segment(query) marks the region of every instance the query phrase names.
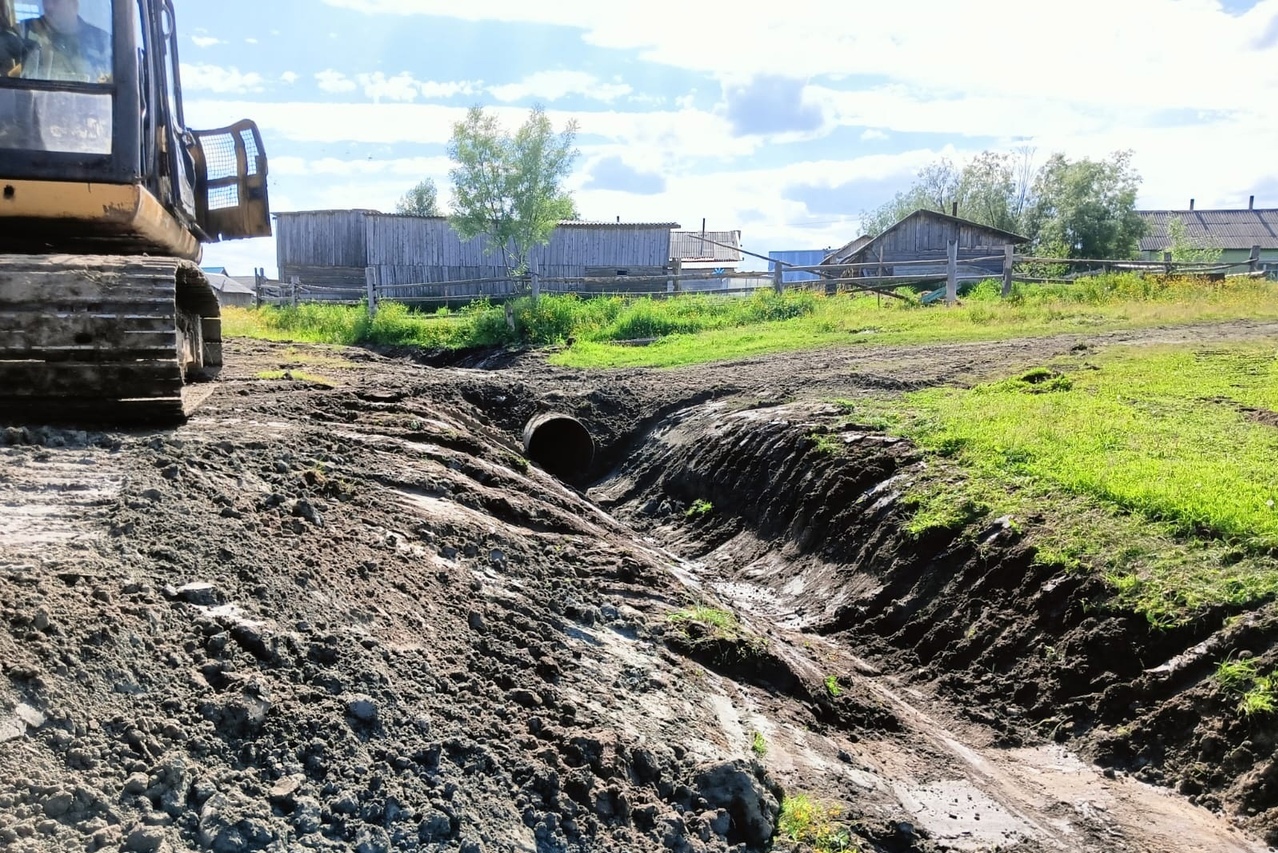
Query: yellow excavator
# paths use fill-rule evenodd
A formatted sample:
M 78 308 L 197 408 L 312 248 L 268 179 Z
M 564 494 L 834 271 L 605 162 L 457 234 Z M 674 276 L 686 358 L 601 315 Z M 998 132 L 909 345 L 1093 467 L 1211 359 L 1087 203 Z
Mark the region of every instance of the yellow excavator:
M 266 158 L 258 128 L 249 120 L 206 132 L 185 127 L 173 0 L 0 0 L 0 422 L 23 420 L 156 424 L 181 422 L 205 396 L 222 361 L 220 311 L 216 292 L 198 266 L 203 243 L 271 235 Z

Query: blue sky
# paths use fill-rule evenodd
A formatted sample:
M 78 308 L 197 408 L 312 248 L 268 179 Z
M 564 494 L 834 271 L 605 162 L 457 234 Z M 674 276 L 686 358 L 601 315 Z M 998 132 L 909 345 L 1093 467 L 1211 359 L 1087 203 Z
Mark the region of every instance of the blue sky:
M 859 217 L 910 184 L 917 169 L 943 155 L 959 163 L 982 150 L 1031 145 L 1039 162 L 1058 150 L 1073 158 L 1133 149 L 1145 207 L 1243 207 L 1252 193 L 1260 206 L 1278 207 L 1278 0 L 1075 0 L 1069 4 L 1026 3 L 1022 0 L 896 0 L 888 4 L 801 0 L 750 10 L 728 2 L 558 0 L 550 5 L 500 0 L 176 0 L 188 122 L 203 129 L 250 117 L 261 126 L 270 163 L 271 206 L 276 211 L 352 207 L 391 210 L 400 194 L 424 177 L 434 178 L 448 202 L 446 143 L 454 123 L 475 103 L 491 108 L 513 129 L 540 102 L 559 126 L 576 119 L 580 154 L 571 184 L 585 219 L 680 222 L 686 228 L 741 229 L 745 248 L 758 252 L 837 246 L 858 235 Z M 275 275 L 275 243 L 264 239 L 207 247 L 204 262 L 248 275 L 256 265 Z

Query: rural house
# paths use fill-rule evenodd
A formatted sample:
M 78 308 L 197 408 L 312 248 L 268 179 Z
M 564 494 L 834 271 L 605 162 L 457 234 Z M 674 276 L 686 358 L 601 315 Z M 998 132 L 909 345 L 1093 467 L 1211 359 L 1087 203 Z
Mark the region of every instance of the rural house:
M 948 243 L 958 241 L 959 276 L 990 274 L 997 275 L 1002 273 L 1004 246 L 1028 243 L 1028 238 L 933 210 L 919 209 L 898 221 L 874 238 L 860 237 L 832 252 L 821 263 L 826 264 L 874 263 L 881 265 L 856 271 L 858 276 L 923 275 L 944 274 L 946 270 Z M 934 265 L 910 265 L 894 272 L 894 264 L 905 261 L 935 261 Z
M 719 274 L 735 272 L 743 257 L 740 247 L 740 231 L 700 231 L 673 231 L 671 237 L 671 269 L 676 272 L 688 274 L 702 273 Z M 683 281 L 679 285 L 680 289 L 688 292 L 727 289 L 735 285 L 731 278 Z
M 743 257 L 740 247 L 741 231 L 674 231 L 671 235 L 671 260 L 677 261 L 683 272 L 710 271 L 735 272 Z
M 1254 247 L 1258 247 L 1260 268 L 1269 271 L 1271 275 L 1278 273 L 1278 209 L 1255 209 L 1253 195 L 1247 209 L 1196 209 L 1192 199 L 1188 210 L 1150 210 L 1137 212 L 1147 226 L 1147 233 L 1139 242 L 1141 260 L 1162 261 L 1165 253 L 1172 250 L 1172 238 L 1169 233 L 1169 223 L 1176 219 L 1183 223 L 1184 240 L 1188 248 L 1220 250 L 1221 262 L 1235 265 L 1244 272 Z
M 487 240 L 482 236 L 463 242 L 444 217 L 424 217 L 382 213 L 370 210 L 324 210 L 277 213 L 276 218 L 277 257 L 281 281 L 289 282 L 295 276 L 304 286 L 333 289 L 315 294 L 319 298 L 356 299 L 363 295 L 370 279 L 379 285 L 419 285 L 396 293 L 402 297 L 463 299 L 507 296 L 517 291 L 516 283 L 509 280 L 499 252 L 485 253 Z M 543 291 L 588 289 L 579 284 L 565 284 L 555 280 L 588 276 L 636 276 L 664 274 L 670 268 L 672 231 L 678 223 L 613 223 L 564 221 L 555 229 L 548 244 L 531 251 L 531 263 L 545 280 Z M 653 290 L 651 282 L 636 283 L 634 290 Z M 608 290 L 624 289 L 610 284 Z

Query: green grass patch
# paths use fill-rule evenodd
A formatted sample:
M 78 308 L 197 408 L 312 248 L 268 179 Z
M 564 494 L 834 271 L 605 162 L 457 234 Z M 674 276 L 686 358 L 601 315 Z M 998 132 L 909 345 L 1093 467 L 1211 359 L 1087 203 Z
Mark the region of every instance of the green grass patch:
M 710 501 L 702 499 L 696 499 L 688 508 L 685 512 L 685 517 L 692 518 L 708 515 L 713 511 L 713 505 Z
M 326 377 L 303 371 L 281 369 L 275 370 L 262 371 L 256 374 L 256 378 L 264 380 L 277 380 L 296 381 L 330 387 L 336 387 L 338 383 Z
M 978 285 L 956 308 L 922 307 L 912 293 L 906 300 L 844 295 L 829 297 L 797 289 L 778 295 L 767 288 L 741 298 L 692 293 L 666 299 L 543 295 L 535 304 L 527 297 L 511 300 L 508 318 L 506 306 L 477 301 L 459 310 L 416 311 L 394 302 L 381 302 L 375 318 L 369 318 L 366 307 L 305 303 L 295 307 L 225 308 L 224 335 L 321 343 L 457 348 L 504 345 L 565 346 L 551 361 L 572 367 L 674 366 L 791 350 L 864 343 L 899 344 L 974 341 L 1059 333 L 1239 319 L 1278 319 L 1278 284 L 1246 278 L 1218 284 L 1189 279 L 1167 280 L 1115 274 L 1068 285 L 1018 285 L 1009 299 L 999 299 L 996 283 Z
M 844 851 L 855 851 L 850 832 L 838 823 L 842 811 L 838 807 L 818 801 L 809 795 L 801 793 L 783 798 L 778 816 L 777 833 L 788 841 L 810 845 L 816 853 L 840 853 Z
M 1267 675 L 1260 675 L 1252 659 L 1227 659 L 1218 664 L 1214 678 L 1222 688 L 1238 697 L 1238 709 L 1244 716 L 1269 715 L 1278 710 L 1278 675 L 1271 673 Z
M 830 675 L 825 677 L 824 682 L 825 689 L 830 697 L 835 698 L 839 697 L 843 692 L 836 675 Z
M 1278 704 L 1278 679 L 1273 675 L 1257 677 L 1250 688 L 1243 695 L 1239 703 L 1239 710 L 1246 716 L 1273 714 Z
M 981 284 L 956 307 L 922 306 L 911 297 L 908 301 L 844 295 L 832 297 L 805 294 L 806 299 L 785 317 L 769 319 L 764 311 L 758 319 L 716 320 L 695 327 L 671 323 L 653 343 L 640 347 L 618 345 L 607 333 L 579 335 L 573 346 L 551 357 L 555 364 L 579 368 L 670 367 L 779 352 L 853 344 L 911 344 L 950 343 L 1209 322 L 1233 319 L 1278 319 L 1278 284 L 1243 278 L 1213 284 L 1200 279 L 1158 279 L 1118 273 L 1066 285 L 1018 285 L 1009 299 L 1000 299 L 995 283 Z M 653 302 L 652 312 L 671 310 Z M 676 306 L 681 299 L 664 301 Z
M 668 618 L 672 623 L 695 622 L 710 627 L 725 635 L 734 635 L 739 631 L 740 625 L 735 615 L 728 611 L 715 608 L 704 605 L 693 605 L 670 614 Z
M 938 528 L 958 530 L 981 518 L 1001 515 L 1033 520 L 1040 561 L 1103 572 L 1121 601 L 1161 625 L 1177 623 L 1212 605 L 1246 606 L 1278 595 L 1278 432 L 1271 413 L 1278 411 L 1278 347 L 1249 344 L 1201 348 L 1161 346 L 1117 348 L 1096 356 L 1079 356 L 969 389 L 929 389 L 892 401 L 866 399 L 855 405 L 849 418 L 859 423 L 875 415 L 931 453 L 932 462 L 905 500 L 914 509 L 908 527 L 917 536 Z
M 762 757 L 767 754 L 768 748 L 764 735 L 758 731 L 753 731 L 751 737 L 751 751 L 757 756 Z
M 1226 690 L 1244 692 L 1256 678 L 1257 673 L 1254 661 L 1250 659 L 1228 659 L 1218 664 L 1215 676 L 1216 681 Z

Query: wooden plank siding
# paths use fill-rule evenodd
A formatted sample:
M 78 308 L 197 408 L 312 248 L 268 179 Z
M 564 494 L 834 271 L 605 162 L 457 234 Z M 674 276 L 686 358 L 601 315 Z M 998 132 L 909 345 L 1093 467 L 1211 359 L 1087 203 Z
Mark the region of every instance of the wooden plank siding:
M 366 211 L 317 211 L 277 214 L 277 245 L 281 280 L 287 281 L 295 274 L 305 286 L 343 289 L 343 298 L 366 288 L 366 267 L 373 267 L 378 285 L 424 285 L 388 293 L 385 298 L 431 298 L 502 297 L 516 292 L 517 284 L 507 279 L 500 252 L 488 253 L 486 237 L 462 241 L 445 218 L 400 216 Z M 534 249 L 530 259 L 549 291 L 583 289 L 554 281 L 593 275 L 646 275 L 663 273 L 669 266 L 671 232 L 676 223 L 627 224 L 566 222 L 554 230 L 548 245 Z M 478 279 L 497 279 L 501 281 L 439 287 L 430 285 Z M 640 289 L 654 289 L 649 282 Z
M 987 271 L 992 274 L 1002 274 L 1004 245 L 1024 240 L 1008 233 L 926 210 L 919 210 L 901 220 L 847 259 L 849 263 L 874 263 L 882 258 L 884 275 L 892 275 L 894 262 L 936 260 L 937 267 L 913 267 L 901 270 L 910 274 L 944 273 L 949 242 L 957 240 L 961 275 Z M 878 269 L 865 269 L 859 273 L 863 276 L 878 275 Z M 994 260 L 971 263 L 974 259 L 996 256 Z

